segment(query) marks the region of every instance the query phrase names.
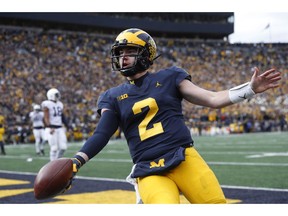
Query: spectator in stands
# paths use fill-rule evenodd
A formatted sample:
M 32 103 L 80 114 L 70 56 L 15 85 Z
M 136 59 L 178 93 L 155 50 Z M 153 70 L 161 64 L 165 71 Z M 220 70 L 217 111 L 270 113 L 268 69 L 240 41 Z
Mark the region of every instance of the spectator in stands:
M 118 35 L 111 49 L 112 68 L 119 72 L 127 79 L 123 84 L 109 89 L 99 96 L 98 103 L 98 112 L 101 116 L 99 122 L 93 135 L 88 139 L 73 159 L 75 175 L 79 168 L 100 152 L 108 142 L 111 137 L 120 126 L 127 140 L 130 152 L 134 165 L 128 180 L 134 184 L 139 200 L 146 204 L 158 203 L 180 203 L 179 193 L 182 192 L 190 203 L 226 203 L 226 199 L 215 175 L 194 147 L 190 132 L 184 123 L 184 118 L 182 114 L 182 100 L 185 99 L 193 104 L 213 108 L 221 108 L 250 99 L 256 94 L 279 86 L 282 74 L 274 69 L 268 70 L 261 74 L 258 68 L 255 68 L 251 81 L 225 91 L 209 91 L 192 83 L 190 74 L 185 70 L 175 66 L 159 70 L 156 74 L 147 71 L 158 56 L 155 42 L 148 33 L 140 29 L 133 28 L 125 30 Z
M 33 102 L 40 104 L 45 98 L 44 88 L 61 83 L 61 93 L 68 108 L 72 110 L 80 123 L 87 123 L 91 125 L 97 124 L 96 112 L 93 108 L 100 93 L 114 85 L 118 85 L 124 80 L 119 73 L 111 72 L 110 65 L 106 64 L 110 60 L 109 53 L 109 44 L 113 42 L 110 35 L 90 33 L 63 31 L 50 29 L 46 31 L 39 28 L 9 27 L 2 26 L 0 30 L 0 60 L 1 68 L 0 79 L 1 109 L 6 117 L 6 123 L 8 127 L 15 125 L 30 125 L 29 118 L 22 118 L 30 112 L 30 108 Z M 151 66 L 151 72 L 176 64 L 180 67 L 186 68 L 189 73 L 193 75 L 193 82 L 198 83 L 200 87 L 207 88 L 215 91 L 237 85 L 250 78 L 252 71 L 250 71 L 251 65 L 257 65 L 263 68 L 270 68 L 275 66 L 284 73 L 281 87 L 274 91 L 268 91 L 243 103 L 221 109 L 221 114 L 225 113 L 231 122 L 238 118 L 239 111 L 254 115 L 255 123 L 261 121 L 261 114 L 258 105 L 271 108 L 278 115 L 273 117 L 273 121 L 278 121 L 280 113 L 288 106 L 288 77 L 287 44 L 230 44 L 221 40 L 217 41 L 185 39 L 178 38 L 168 39 L 161 37 L 157 47 L 162 55 L 157 64 Z M 195 106 L 183 101 L 183 111 L 188 118 L 193 118 L 202 114 L 208 114 L 212 109 Z M 203 123 L 208 130 L 212 123 L 204 119 Z M 92 118 L 82 118 L 86 115 Z M 81 76 L 78 75 L 81 70 Z
M 20 141 L 20 133 L 19 128 L 22 128 L 16 125 L 14 126 L 13 127 L 11 131 L 11 139 L 13 143 L 13 145 L 18 145 Z
M 281 115 L 280 116 L 279 124 L 280 126 L 280 131 L 284 131 L 284 130 L 287 125 L 287 123 L 285 119 L 285 115 L 283 114 Z
M 0 141 L 1 155 L 6 155 L 4 144 L 4 139 L 5 129 L 3 124 L 1 122 L 0 125 Z

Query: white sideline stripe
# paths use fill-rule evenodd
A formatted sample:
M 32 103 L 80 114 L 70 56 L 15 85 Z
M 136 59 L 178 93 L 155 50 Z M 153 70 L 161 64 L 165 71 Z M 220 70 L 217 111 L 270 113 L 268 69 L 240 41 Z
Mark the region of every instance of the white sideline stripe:
M 80 179 L 91 180 L 108 181 L 113 182 L 121 182 L 128 183 L 126 180 L 122 179 L 118 179 L 106 178 L 90 177 L 80 176 L 76 176 L 76 179 Z
M 9 159 L 24 159 L 26 163 L 26 161 L 29 157 L 30 158 L 37 160 L 47 160 L 45 161 L 49 162 L 49 158 L 47 157 L 39 156 L 23 155 L 17 156 L 5 155 L 5 160 L 6 158 Z M 93 161 L 97 160 L 95 161 L 111 162 L 127 162 L 132 163 L 132 160 L 130 159 L 104 159 L 98 158 L 94 158 L 89 161 Z
M 288 192 L 288 189 L 271 188 L 267 188 L 259 187 L 260 188 L 255 187 L 241 186 L 233 186 L 225 185 L 221 185 L 222 188 L 235 189 L 243 189 L 254 190 L 269 191 L 275 191 L 284 192 Z
M 288 163 L 247 163 L 239 162 L 241 163 L 237 162 L 207 162 L 208 164 L 215 165 L 223 165 L 240 166 L 279 166 L 283 167 L 288 166 Z
M 222 185 L 221 186 L 222 188 L 233 189 L 241 189 L 254 190 L 269 191 L 284 192 L 288 192 L 288 189 L 270 188 L 256 187 L 240 186 Z M 76 179 L 94 180 L 103 181 L 118 182 L 122 182 L 130 184 L 126 180 L 122 179 L 103 178 L 94 177 L 76 176 L 75 180 Z M 16 174 L 23 175 L 35 175 L 36 177 L 36 173 L 26 172 L 16 172 L 12 171 L 0 170 L 0 173 Z
M 94 180 L 106 181 L 119 182 L 124 182 L 129 183 L 125 181 L 127 180 L 119 179 L 106 178 L 90 177 L 80 176 L 76 176 L 75 179 L 79 179 Z M 32 175 L 36 176 L 37 174 L 38 173 L 26 172 L 20 172 L 14 171 L 0 170 L 0 173 L 14 174 L 23 175 Z
M 14 171 L 0 170 L 0 173 L 17 174 L 22 175 L 35 175 L 36 177 L 37 173 L 27 172 L 20 172 Z
M 242 162 L 215 162 L 211 161 L 206 163 L 213 165 L 221 165 L 238 166 L 242 166 L 240 165 L 247 166 L 269 166 L 284 167 L 288 166 L 288 163 L 256 163 L 246 162 L 248 163 Z M 116 163 L 120 162 L 125 163 L 132 163 L 132 160 L 128 159 L 108 159 L 94 158 L 89 161 L 93 161 L 110 162 L 116 162 Z M 16 156 L 12 156 L 6 155 L 5 158 L 14 159 L 25 159 L 31 158 L 39 160 L 46 160 L 49 158 L 47 157 L 32 157 L 28 155 Z

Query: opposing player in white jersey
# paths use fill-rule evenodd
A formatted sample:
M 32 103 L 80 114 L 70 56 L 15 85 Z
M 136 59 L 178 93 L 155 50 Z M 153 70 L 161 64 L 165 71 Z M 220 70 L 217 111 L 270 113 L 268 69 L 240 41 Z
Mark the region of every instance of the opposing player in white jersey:
M 43 101 L 41 105 L 44 112 L 44 121 L 46 129 L 45 133 L 50 147 L 50 161 L 52 161 L 58 158 L 62 157 L 67 148 L 67 142 L 66 131 L 64 127 L 63 128 L 63 123 L 68 129 L 68 125 L 67 123 L 63 112 L 63 108 L 64 108 L 63 104 L 60 100 L 61 96 L 59 91 L 55 88 L 52 88 L 48 90 L 47 95 L 48 100 Z
M 44 113 L 41 109 L 40 105 L 36 104 L 33 107 L 33 111 L 29 113 L 29 116 L 32 123 L 33 129 L 33 133 L 35 140 L 35 146 L 36 154 L 44 156 L 44 149 L 45 139 L 44 120 Z

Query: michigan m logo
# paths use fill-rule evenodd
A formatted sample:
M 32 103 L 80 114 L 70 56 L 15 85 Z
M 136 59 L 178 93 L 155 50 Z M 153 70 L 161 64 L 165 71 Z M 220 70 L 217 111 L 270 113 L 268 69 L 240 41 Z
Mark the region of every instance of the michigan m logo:
M 165 159 L 163 158 L 159 160 L 157 164 L 155 161 L 150 162 L 150 168 L 160 167 L 164 167 L 165 165 L 164 161 L 165 163 Z

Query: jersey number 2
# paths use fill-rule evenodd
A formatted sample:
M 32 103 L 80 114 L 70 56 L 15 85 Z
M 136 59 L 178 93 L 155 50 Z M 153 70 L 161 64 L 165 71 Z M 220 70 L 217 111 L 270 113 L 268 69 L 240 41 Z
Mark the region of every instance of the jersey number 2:
M 149 108 L 149 110 L 147 114 L 140 124 L 139 124 L 138 128 L 141 141 L 145 140 L 151 137 L 164 132 L 161 122 L 155 123 L 154 123 L 152 128 L 148 129 L 147 130 L 147 126 L 149 123 L 153 118 L 155 116 L 159 109 L 155 99 L 153 98 L 147 98 L 147 99 L 137 102 L 136 102 L 132 108 L 133 112 L 135 115 L 141 113 L 143 108 L 148 106 Z

